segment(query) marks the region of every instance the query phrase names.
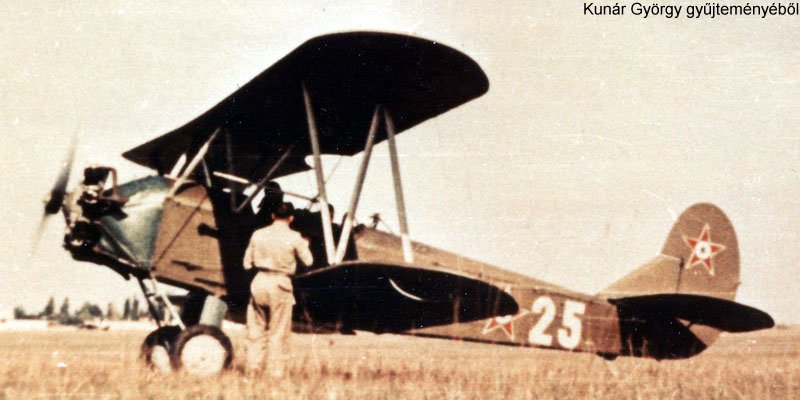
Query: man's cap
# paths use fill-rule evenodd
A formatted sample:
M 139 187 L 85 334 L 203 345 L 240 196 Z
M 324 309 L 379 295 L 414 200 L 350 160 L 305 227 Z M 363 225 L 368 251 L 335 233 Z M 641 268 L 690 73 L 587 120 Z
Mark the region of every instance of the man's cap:
M 284 202 L 279 205 L 273 212 L 274 217 L 278 219 L 285 219 L 290 217 L 294 215 L 294 207 L 292 203 Z

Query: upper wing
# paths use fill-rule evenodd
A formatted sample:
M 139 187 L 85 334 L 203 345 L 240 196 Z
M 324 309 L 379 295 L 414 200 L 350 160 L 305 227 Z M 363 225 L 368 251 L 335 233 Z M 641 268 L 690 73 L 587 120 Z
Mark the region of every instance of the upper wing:
M 518 304 L 509 294 L 488 283 L 443 271 L 424 268 L 374 263 L 349 262 L 296 276 L 294 280 L 295 292 L 299 308 L 303 309 L 315 326 L 329 324 L 348 330 L 362 330 L 376 332 L 400 332 L 415 328 L 419 328 L 485 319 L 494 316 L 515 314 L 518 310 Z
M 404 35 L 375 32 L 351 32 L 320 36 L 306 42 L 201 116 L 181 127 L 124 153 L 125 158 L 163 173 L 169 170 L 188 148 L 190 154 L 198 148 L 217 127 L 229 131 L 234 162 L 231 170 L 224 168 L 227 146 L 224 139 L 217 139 L 206 157 L 210 168 L 231 173 L 255 181 L 261 178 L 289 147 L 293 148 L 291 155 L 273 177 L 278 177 L 309 169 L 303 159 L 311 153 L 301 84 L 305 83 L 310 93 L 319 130 L 321 152 L 330 154 L 353 155 L 363 150 L 372 114 L 377 105 L 382 105 L 392 114 L 398 133 L 484 94 L 488 89 L 488 79 L 477 63 L 461 52 L 433 41 Z M 376 140 L 385 140 L 385 133 L 380 129 Z

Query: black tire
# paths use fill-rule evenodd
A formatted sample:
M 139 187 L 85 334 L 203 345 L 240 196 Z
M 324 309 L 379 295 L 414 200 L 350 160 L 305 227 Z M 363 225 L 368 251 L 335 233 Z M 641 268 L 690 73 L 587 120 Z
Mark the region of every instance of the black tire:
M 167 373 L 171 371 L 171 359 L 170 355 L 174 346 L 175 340 L 181 331 L 179 327 L 175 326 L 165 326 L 152 331 L 143 341 L 140 351 L 140 358 L 147 366 L 155 370 Z
M 170 355 L 171 367 L 176 371 L 183 370 L 190 374 L 200 376 L 207 376 L 220 373 L 232 366 L 233 352 L 231 341 L 220 328 L 207 325 L 194 325 L 181 332 L 177 337 Z

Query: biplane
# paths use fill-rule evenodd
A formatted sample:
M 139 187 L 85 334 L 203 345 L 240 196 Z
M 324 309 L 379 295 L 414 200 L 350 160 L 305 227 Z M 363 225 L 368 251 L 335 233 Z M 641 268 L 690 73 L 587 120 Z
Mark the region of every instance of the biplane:
M 159 328 L 147 336 L 142 347 L 142 358 L 153 365 L 201 374 L 219 372 L 232 364 L 232 344 L 220 327 L 224 319 L 243 321 L 249 294 L 249 279 L 242 266 L 243 255 L 252 231 L 268 223 L 270 207 L 293 198 L 308 205 L 297 209 L 293 228 L 308 238 L 316 262 L 293 276 L 295 302 L 293 331 L 311 333 L 348 333 L 366 331 L 594 353 L 609 360 L 621 356 L 681 359 L 701 353 L 724 332 L 742 332 L 773 327 L 773 318 L 761 311 L 733 301 L 739 282 L 739 252 L 735 231 L 726 215 L 712 204 L 694 204 L 679 216 L 658 255 L 597 295 L 586 295 L 410 240 L 395 136 L 486 93 L 490 83 L 477 63 L 462 52 L 434 41 L 405 35 L 375 32 L 347 32 L 316 37 L 304 43 L 199 117 L 172 131 L 123 153 L 124 158 L 156 171 L 154 175 L 119 184 L 115 168 L 96 165 L 85 169 L 82 183 L 73 191 L 67 191 L 72 154 L 45 207 L 46 214 L 64 213 L 67 227 L 63 245 L 75 259 L 101 264 L 138 281 Z M 374 145 L 387 141 L 400 235 L 357 223 L 355 217 Z M 353 156 L 361 154 L 349 204 L 340 219 L 335 219 L 327 195 L 321 155 Z M 317 193 L 306 196 L 281 188 L 276 179 L 313 169 Z M 157 283 L 189 290 L 179 308 Z

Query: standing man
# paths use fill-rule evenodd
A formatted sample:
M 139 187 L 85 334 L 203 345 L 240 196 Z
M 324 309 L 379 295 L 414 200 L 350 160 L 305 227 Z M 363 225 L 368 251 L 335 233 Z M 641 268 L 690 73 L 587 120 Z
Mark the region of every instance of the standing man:
M 256 273 L 251 283 L 251 297 L 247 312 L 247 367 L 249 371 L 259 370 L 264 363 L 265 349 L 268 354 L 268 369 L 273 377 L 282 377 L 286 357 L 284 350 L 291 329 L 292 311 L 295 301 L 290 276 L 296 273 L 296 259 L 309 266 L 313 263 L 313 257 L 309 249 L 308 242 L 297 232 L 290 228 L 294 210 L 291 203 L 282 203 L 272 212 L 273 223 L 267 227 L 254 231 L 244 256 L 244 266 L 246 270 L 255 269 Z

